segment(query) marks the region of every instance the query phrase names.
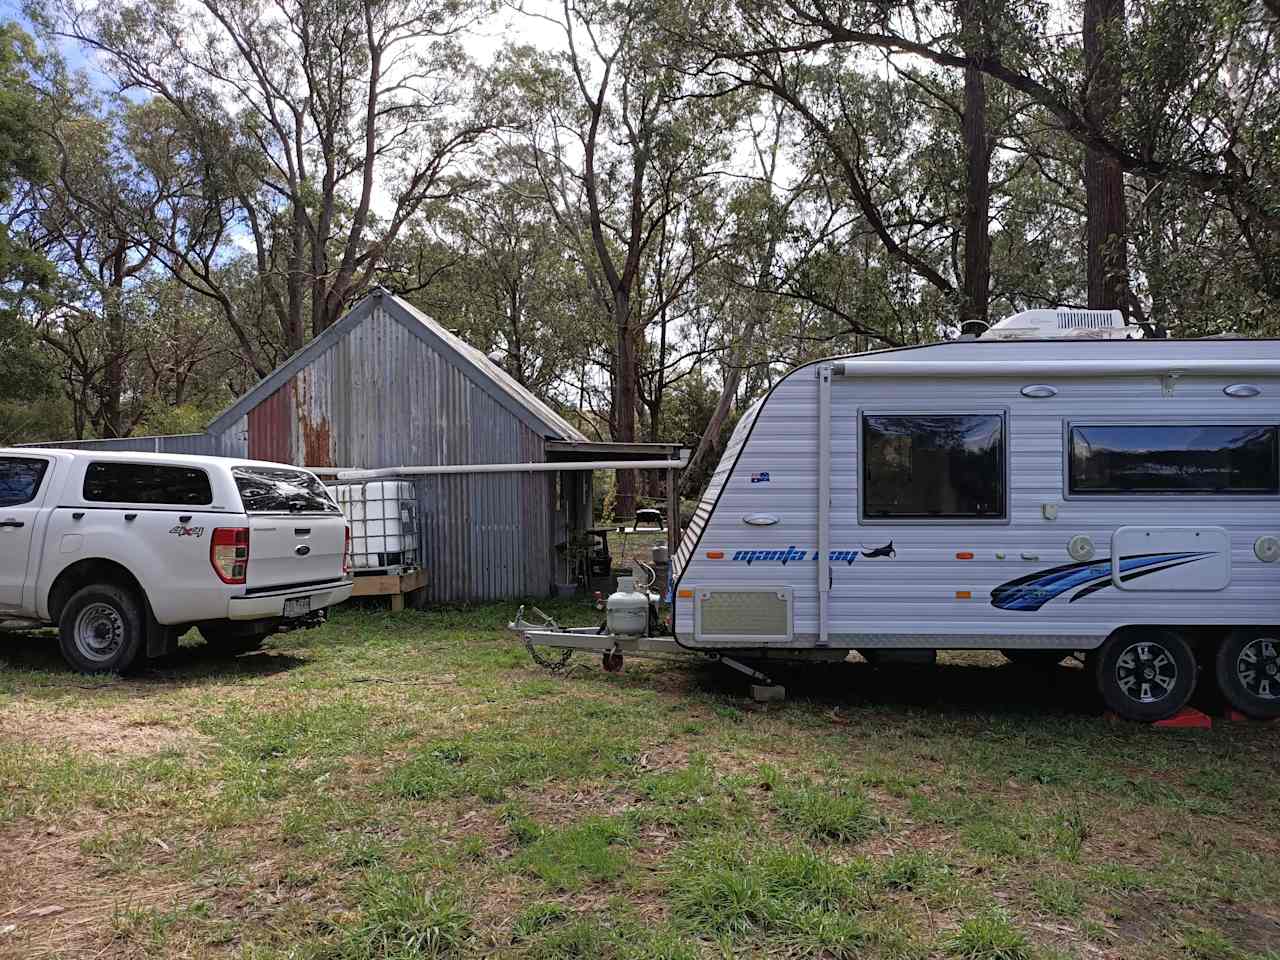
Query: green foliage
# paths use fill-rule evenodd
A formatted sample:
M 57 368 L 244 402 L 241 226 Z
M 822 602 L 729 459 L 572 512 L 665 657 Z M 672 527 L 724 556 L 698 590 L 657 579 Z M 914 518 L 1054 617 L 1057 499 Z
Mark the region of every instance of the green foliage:
M 16 233 L 6 218 L 0 221 L 0 401 L 15 399 L 30 401 L 50 392 L 51 369 L 45 357 L 39 352 L 31 326 L 21 311 L 53 283 L 53 267 L 45 257 Z M 18 189 L 43 182 L 49 171 L 48 150 L 37 131 L 41 105 L 29 82 L 28 72 L 38 56 L 32 40 L 14 23 L 0 23 L 0 209 L 8 208 Z

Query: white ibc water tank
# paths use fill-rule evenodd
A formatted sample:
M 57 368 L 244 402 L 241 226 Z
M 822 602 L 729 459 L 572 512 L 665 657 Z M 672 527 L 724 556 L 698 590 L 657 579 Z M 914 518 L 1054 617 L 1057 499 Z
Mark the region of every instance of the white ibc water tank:
M 368 569 L 400 565 L 417 547 L 417 530 L 413 522 L 414 486 L 412 482 L 391 480 L 362 483 L 340 484 L 335 487 L 335 498 L 351 526 L 353 568 Z

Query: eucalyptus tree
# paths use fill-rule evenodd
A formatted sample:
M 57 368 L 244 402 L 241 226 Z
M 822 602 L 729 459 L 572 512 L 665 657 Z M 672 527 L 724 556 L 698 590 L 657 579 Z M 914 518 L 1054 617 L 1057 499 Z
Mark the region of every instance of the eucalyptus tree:
M 37 119 L 43 108 L 28 78 L 38 54 L 29 36 L 15 24 L 0 24 L 0 401 L 16 398 L 31 399 L 47 390 L 49 370 L 34 347 L 32 333 L 23 316 L 33 299 L 45 293 L 55 274 L 49 262 L 29 240 L 29 226 L 34 207 L 33 189 L 46 179 L 49 172 L 48 153 L 38 133 Z
M 1276 48 L 1280 25 L 1274 0 L 1130 0 L 1126 9 L 1113 4 L 1093 10 L 1088 32 L 1060 7 L 1026 0 L 989 0 L 987 43 L 973 45 L 946 8 L 894 2 L 783 0 L 709 0 L 680 7 L 687 12 L 681 30 L 701 45 L 712 70 L 729 63 L 754 65 L 775 76 L 778 59 L 802 54 L 853 57 L 872 51 L 953 72 L 975 69 L 1034 104 L 1059 135 L 1076 142 L 1097 163 L 1124 176 L 1168 184 L 1176 194 L 1196 193 L 1213 197 L 1231 215 L 1240 252 L 1254 262 L 1246 280 L 1268 299 L 1276 298 L 1280 239 L 1280 94 L 1280 60 Z M 1090 231 L 1096 256 L 1107 242 L 1115 249 L 1103 274 L 1121 278 L 1119 220 L 1112 176 L 1108 204 L 1094 203 L 1095 230 Z
M 123 94 L 160 100 L 172 107 L 200 176 L 175 180 L 175 201 L 199 210 L 202 243 L 183 238 L 165 250 L 165 263 L 188 285 L 218 302 L 232 323 L 232 299 L 217 277 L 215 249 L 232 238 L 249 240 L 287 351 L 329 326 L 372 281 L 384 252 L 423 206 L 459 190 L 459 180 L 450 177 L 494 123 L 493 102 L 459 39 L 480 11 L 467 0 L 204 0 L 192 4 L 130 0 L 111 4 L 82 0 L 51 0 L 39 11 L 45 22 L 92 53 Z
M 518 86 L 524 136 L 532 146 L 533 170 L 560 225 L 564 240 L 579 258 L 608 323 L 612 349 L 606 372 L 611 385 L 609 418 L 612 438 L 623 442 L 636 440 L 647 328 L 662 313 L 640 308 L 640 290 L 646 279 L 646 260 L 672 239 L 678 211 L 707 192 L 731 158 L 732 134 L 741 116 L 742 100 L 703 98 L 680 48 L 665 43 L 657 7 L 639 0 L 595 0 L 574 4 L 566 0 L 550 18 L 564 39 L 564 49 L 554 54 L 520 48 L 507 52 L 508 72 Z M 695 255 L 678 277 L 668 276 L 679 287 L 691 282 L 715 254 L 710 247 L 687 246 Z M 635 478 L 632 471 L 618 473 L 617 510 L 625 516 L 634 511 Z

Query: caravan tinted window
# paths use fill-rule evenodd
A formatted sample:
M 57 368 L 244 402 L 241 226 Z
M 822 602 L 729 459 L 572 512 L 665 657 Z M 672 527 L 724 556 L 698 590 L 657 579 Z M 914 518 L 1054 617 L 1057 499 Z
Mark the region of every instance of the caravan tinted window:
M 1277 465 L 1277 430 L 1276 426 L 1127 425 L 1073 426 L 1070 432 L 1070 492 L 1084 494 L 1273 494 L 1280 491 L 1280 472 Z
M 862 419 L 863 513 L 864 519 L 1003 519 L 1006 515 L 1005 480 L 1005 423 L 1003 415 L 864 415 Z

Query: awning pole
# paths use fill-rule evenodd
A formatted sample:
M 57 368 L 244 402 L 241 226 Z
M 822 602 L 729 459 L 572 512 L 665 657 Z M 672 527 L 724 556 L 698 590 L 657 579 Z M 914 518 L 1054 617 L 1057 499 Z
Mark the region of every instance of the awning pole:
M 826 646 L 829 642 L 829 624 L 831 581 L 830 564 L 831 452 L 831 402 L 832 368 L 828 363 L 819 366 L 818 419 L 819 424 L 817 457 L 818 475 L 817 531 L 817 581 L 819 628 L 817 646 Z
M 519 473 L 629 469 L 651 470 L 680 469 L 687 465 L 690 451 L 681 449 L 679 459 L 644 460 L 562 461 L 489 464 L 467 464 L 393 467 L 370 469 L 341 469 L 329 467 L 304 467 L 315 472 L 330 475 L 336 473 L 338 481 L 356 481 L 396 477 L 498 473 Z

